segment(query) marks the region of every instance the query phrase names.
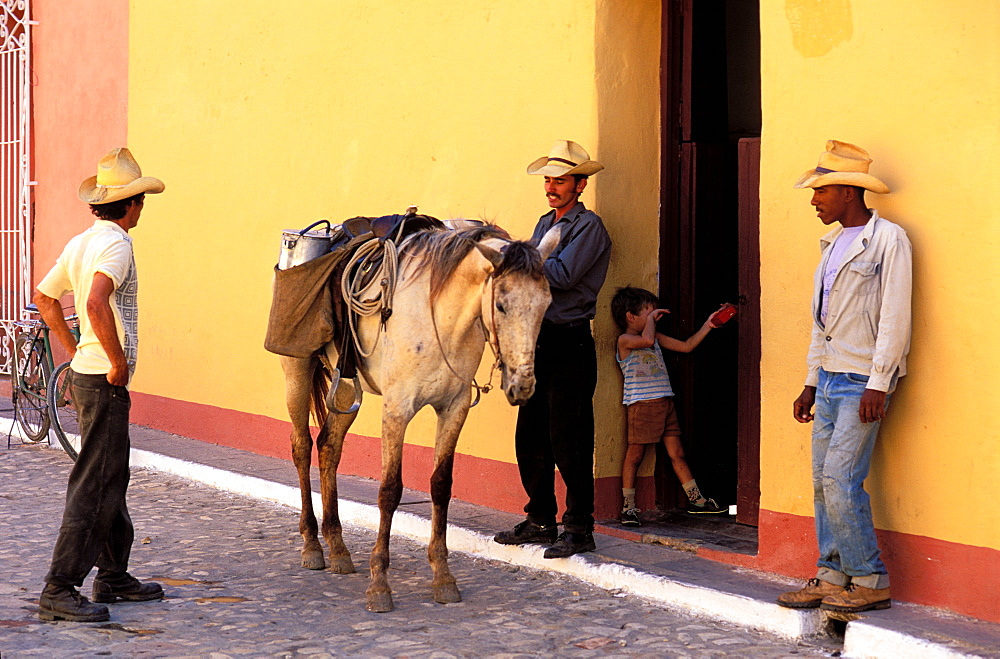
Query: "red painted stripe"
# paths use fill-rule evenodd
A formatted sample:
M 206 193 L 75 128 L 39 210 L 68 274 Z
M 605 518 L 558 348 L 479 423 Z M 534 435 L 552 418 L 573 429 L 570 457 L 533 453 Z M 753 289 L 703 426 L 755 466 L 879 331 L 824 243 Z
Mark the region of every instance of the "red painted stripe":
M 911 534 L 880 530 L 877 535 L 892 578 L 893 599 L 949 609 L 958 613 L 993 622 L 1000 622 L 1000 589 L 996 588 L 996 575 L 1000 573 L 1000 551 Z M 132 422 L 199 440 L 290 460 L 290 423 L 268 417 L 133 392 Z M 697 554 L 711 560 L 806 579 L 815 573 L 816 543 L 812 517 L 760 510 L 759 545 L 757 556 L 700 548 Z M 521 513 L 525 500 L 516 465 L 456 453 L 453 495 L 458 499 L 508 512 Z M 347 436 L 340 472 L 375 479 L 380 475 L 380 439 L 352 434 Z M 406 444 L 404 448 L 404 486 L 420 491 L 428 492 L 434 449 Z M 602 478 L 594 484 L 599 503 L 598 519 L 616 517 L 621 495 L 619 478 Z M 558 500 L 564 500 L 565 489 L 556 473 Z

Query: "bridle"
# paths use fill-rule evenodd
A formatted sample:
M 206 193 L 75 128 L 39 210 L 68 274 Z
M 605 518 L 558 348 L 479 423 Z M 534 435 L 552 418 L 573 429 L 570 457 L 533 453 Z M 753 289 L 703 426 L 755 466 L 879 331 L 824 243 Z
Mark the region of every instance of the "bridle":
M 434 314 L 433 304 L 430 305 L 431 320 L 438 346 L 441 352 L 443 361 L 453 375 L 465 384 L 475 390 L 476 396 L 469 408 L 476 406 L 481 401 L 481 395 L 489 393 L 493 388 L 492 382 L 494 373 L 500 369 L 503 379 L 503 360 L 495 325 L 495 283 L 494 274 L 490 274 L 484 285 L 488 285 L 490 289 L 490 319 L 488 328 L 484 319 L 480 316 L 480 326 L 483 332 L 486 342 L 490 347 L 495 359 L 490 369 L 488 382 L 484 385 L 479 385 L 475 377 L 468 380 L 459 375 L 449 361 L 440 338 Z

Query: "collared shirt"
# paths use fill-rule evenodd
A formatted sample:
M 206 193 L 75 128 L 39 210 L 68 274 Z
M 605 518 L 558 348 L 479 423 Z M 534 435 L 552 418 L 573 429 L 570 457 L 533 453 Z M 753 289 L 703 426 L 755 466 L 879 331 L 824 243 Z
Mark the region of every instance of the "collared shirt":
M 81 335 L 71 367 L 76 372 L 86 374 L 107 374 L 111 368 L 111 363 L 94 330 L 86 311 L 86 305 L 95 273 L 100 272 L 109 277 L 116 286 L 111 306 L 118 335 L 131 371 L 134 370 L 137 353 L 137 278 L 130 235 L 115 223 L 98 219 L 92 227 L 71 239 L 53 267 L 36 288 L 45 295 L 57 299 L 68 293 L 74 293 L 79 318 Z
M 604 282 L 610 260 L 611 240 L 599 216 L 586 208 L 582 202 L 578 203 L 559 220 L 562 230 L 560 241 L 544 264 L 544 273 L 549 282 L 553 300 L 544 317 L 545 321 L 558 324 L 593 319 L 595 315 L 597 295 Z M 537 244 L 553 224 L 556 214 L 554 209 L 541 217 L 534 230 L 532 240 Z
M 829 372 L 853 373 L 870 377 L 867 388 L 889 392 L 897 378 L 906 375 L 906 357 L 909 351 L 911 330 L 912 248 L 904 230 L 872 210 L 870 219 L 859 237 L 847 249 L 829 291 L 825 323 L 820 316 L 824 277 L 833 244 L 842 231 L 840 226 L 824 236 L 820 242 L 822 257 L 814 277 L 814 291 L 812 303 L 813 329 L 808 358 L 807 386 L 817 386 L 819 368 Z

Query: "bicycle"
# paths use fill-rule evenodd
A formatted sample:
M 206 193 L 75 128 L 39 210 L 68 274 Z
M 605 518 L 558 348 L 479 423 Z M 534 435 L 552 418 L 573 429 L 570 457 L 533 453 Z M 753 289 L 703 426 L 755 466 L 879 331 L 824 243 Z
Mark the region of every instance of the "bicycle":
M 60 443 L 73 460 L 77 458 L 79 445 L 75 408 L 66 402 L 71 401 L 71 383 L 68 378 L 69 370 L 68 362 L 55 367 L 50 336 L 50 329 L 41 318 L 20 320 L 15 325 L 22 330 L 16 336 L 12 358 L 11 394 L 15 419 L 23 431 L 21 439 L 23 443 L 38 443 L 47 436 L 51 426 Z M 75 338 L 79 339 L 79 319 L 75 313 L 65 317 Z M 37 306 L 30 304 L 24 308 L 31 314 L 38 314 Z M 57 386 L 49 387 L 54 382 Z

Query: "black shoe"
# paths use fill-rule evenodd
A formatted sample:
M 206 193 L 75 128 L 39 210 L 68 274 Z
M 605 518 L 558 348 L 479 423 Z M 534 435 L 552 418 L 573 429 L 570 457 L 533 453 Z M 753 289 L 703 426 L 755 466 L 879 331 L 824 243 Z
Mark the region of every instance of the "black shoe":
M 80 622 L 101 622 L 110 620 L 108 608 L 102 605 L 93 603 L 71 586 L 57 586 L 47 583 L 39 599 L 39 619 L 48 621 L 61 620 Z
M 723 507 L 718 505 L 714 499 L 708 498 L 704 504 L 700 505 L 690 502 L 688 504 L 685 512 L 697 514 L 717 514 L 728 513 L 728 508 Z
M 557 528 L 555 524 L 543 526 L 534 523 L 529 520 L 525 520 L 515 526 L 512 530 L 500 532 L 494 536 L 494 541 L 500 544 L 509 545 L 534 544 L 550 544 L 556 540 Z
M 627 526 L 641 526 L 641 521 L 639 517 L 639 509 L 635 508 L 630 508 L 622 510 L 620 517 L 620 524 Z
M 149 582 L 143 583 L 126 572 L 119 575 L 99 575 L 94 579 L 92 597 L 95 602 L 113 603 L 119 599 L 129 601 L 147 601 L 161 599 L 164 595 L 162 588 L 157 582 Z
M 593 551 L 597 548 L 593 536 L 591 532 L 583 533 L 563 532 L 558 538 L 552 546 L 545 550 L 543 557 L 547 559 L 554 558 L 565 558 L 575 554 Z

